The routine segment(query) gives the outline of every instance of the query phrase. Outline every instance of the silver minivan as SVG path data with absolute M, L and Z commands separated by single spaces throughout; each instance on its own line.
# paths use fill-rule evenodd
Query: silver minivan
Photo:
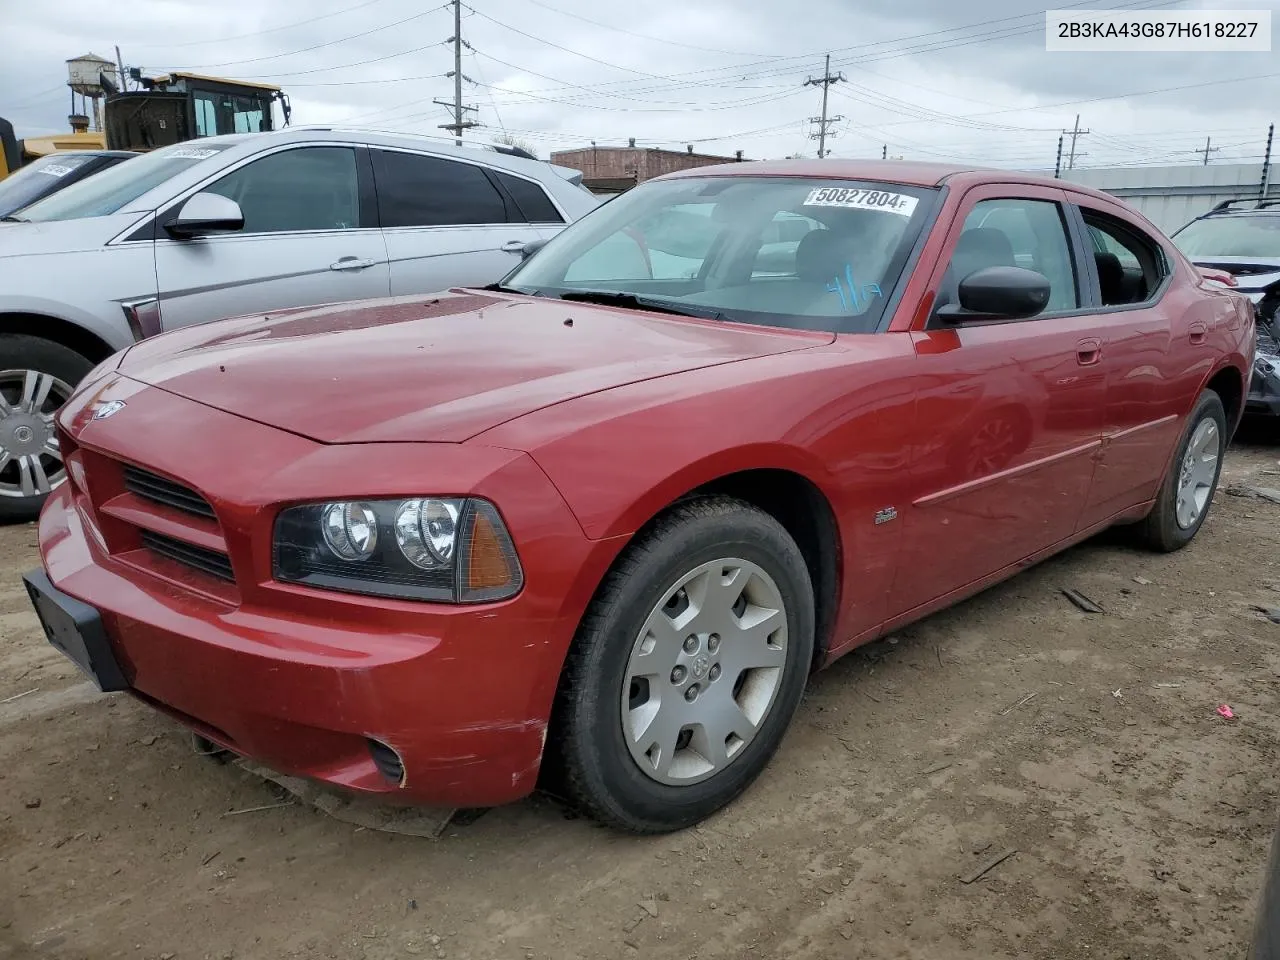
M 278 132 L 205 138 L 157 150 L 86 179 L 0 222 L 0 520 L 34 518 L 47 493 L 65 477 L 52 416 L 91 366 L 142 338 L 184 325 L 269 310 L 378 297 L 424 294 L 456 286 L 480 286 L 500 280 L 518 263 L 527 245 L 543 241 L 599 204 L 576 171 L 510 154 L 395 134 L 295 128 Z

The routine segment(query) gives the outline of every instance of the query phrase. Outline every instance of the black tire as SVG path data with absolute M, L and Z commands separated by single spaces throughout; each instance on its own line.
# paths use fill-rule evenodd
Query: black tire
M 0 333 L 0 371 L 15 370 L 34 370 L 51 375 L 74 388 L 93 367 L 92 361 L 73 350 L 53 341 L 25 334 Z M 0 496 L 0 524 L 35 520 L 48 496 L 48 495 L 22 498 Z
M 1185 428 L 1160 489 L 1156 502 L 1148 516 L 1133 528 L 1136 540 L 1141 545 L 1158 552 L 1171 552 L 1180 549 L 1191 542 L 1209 514 L 1217 487 L 1228 439 L 1225 410 L 1217 393 L 1207 390 L 1202 392 L 1188 418 Z M 1193 434 L 1207 418 L 1216 422 L 1219 433 L 1220 451 L 1208 502 L 1192 525 L 1183 529 L 1176 519 L 1176 504 L 1180 470 Z
M 694 825 L 733 800 L 759 775 L 777 749 L 800 702 L 813 659 L 815 620 L 813 591 L 804 558 L 791 536 L 773 517 L 743 501 L 721 496 L 691 500 L 674 506 L 625 552 L 600 588 L 579 629 L 561 681 L 550 744 L 552 767 L 567 798 L 592 818 L 635 833 L 662 833 Z M 781 679 L 773 702 L 754 737 L 726 767 L 703 781 L 685 786 L 664 785 L 646 775 L 631 756 L 623 733 L 620 695 L 633 645 L 649 614 L 672 583 L 701 564 L 730 555 L 756 564 L 774 580 L 786 609 L 788 637 Z

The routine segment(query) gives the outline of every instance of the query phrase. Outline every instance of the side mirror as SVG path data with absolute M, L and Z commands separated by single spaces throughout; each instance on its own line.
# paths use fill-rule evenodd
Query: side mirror
M 521 251 L 522 259 L 527 259 L 545 246 L 548 241 L 545 239 L 538 239 L 540 240 L 531 241 L 525 244 Z
M 164 224 L 165 230 L 172 236 L 179 239 L 188 239 L 213 234 L 240 231 L 244 225 L 243 213 L 236 202 L 220 195 L 202 191 L 194 195 L 185 202 L 174 219 Z
M 937 316 L 948 323 L 958 325 L 980 321 L 1026 319 L 1040 314 L 1048 304 L 1051 290 L 1050 282 L 1044 275 L 1028 269 L 1010 266 L 993 266 L 977 270 L 962 279 L 959 285 L 958 304 L 947 304 L 937 309 Z

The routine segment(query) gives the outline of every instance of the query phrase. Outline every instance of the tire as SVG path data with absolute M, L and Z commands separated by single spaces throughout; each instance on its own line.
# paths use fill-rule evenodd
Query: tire
M 1214 391 L 1205 390 L 1199 397 L 1189 417 L 1154 506 L 1149 515 L 1134 528 L 1137 540 L 1142 545 L 1159 552 L 1170 552 L 1180 549 L 1191 542 L 1207 517 L 1216 491 L 1227 443 L 1227 428 L 1225 412 L 1220 398 Z M 1188 459 L 1188 451 L 1194 438 L 1206 431 L 1216 431 L 1216 457 L 1211 467 L 1204 466 L 1203 478 L 1206 483 L 1203 506 L 1195 513 L 1194 520 L 1187 525 L 1185 512 L 1179 520 L 1180 485 Z M 1183 501 L 1187 500 L 1184 490 Z
M 50 490 L 22 496 L 24 472 L 17 456 L 36 457 L 44 483 L 34 482 L 35 473 L 29 469 L 25 472 L 30 490 L 45 485 L 51 489 L 61 482 L 61 461 L 47 453 L 38 453 L 48 429 L 44 418 L 56 410 L 94 365 L 89 359 L 58 343 L 30 335 L 0 333 L 0 390 L 12 411 L 0 414 L 0 460 L 7 461 L 0 469 L 0 522 L 22 522 L 36 519 Z M 42 389 L 48 383 L 47 398 L 37 411 L 15 409 L 21 400 L 26 371 L 33 371 L 41 378 L 37 383 Z
M 694 825 L 733 800 L 759 775 L 777 749 L 800 702 L 813 659 L 815 623 L 814 595 L 805 561 L 793 539 L 773 517 L 743 501 L 716 496 L 676 504 L 630 546 L 603 583 L 584 618 L 566 664 L 553 717 L 551 760 L 567 799 L 594 819 L 634 833 L 662 833 Z M 636 719 L 658 702 L 652 727 L 680 731 L 677 740 L 646 752 Z M 742 613 L 759 622 L 776 602 L 782 609 L 750 635 L 739 632 Z M 702 568 L 679 601 L 660 606 L 677 584 Z M 670 610 L 676 620 L 693 617 L 684 630 L 649 633 L 649 625 L 671 625 Z M 727 575 L 738 579 L 721 594 L 713 584 L 717 565 L 722 586 Z M 717 738 L 724 748 L 712 770 L 702 754 L 715 755 Z M 669 641 L 645 654 L 650 638 L 661 633 Z M 635 679 L 633 673 L 650 669 L 650 662 L 660 670 L 654 677 Z M 727 623 L 728 634 L 722 642 L 712 628 Z M 682 720 L 702 716 L 707 722 L 681 726 Z M 690 653 L 688 630 L 698 646 Z M 672 651 L 677 665 L 666 665 Z

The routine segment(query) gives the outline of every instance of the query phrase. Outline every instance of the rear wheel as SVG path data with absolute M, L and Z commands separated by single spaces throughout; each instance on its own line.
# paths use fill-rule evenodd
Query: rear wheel
M 1207 517 L 1217 486 L 1227 440 L 1226 416 L 1221 400 L 1214 391 L 1203 391 L 1188 420 L 1171 466 L 1165 478 L 1152 511 L 1135 529 L 1142 544 L 1155 550 L 1169 552 L 1182 548 L 1193 539 Z
M 75 386 L 93 366 L 88 359 L 60 344 L 24 334 L 0 334 L 0 521 L 34 520 L 49 493 L 65 479 L 63 460 L 54 428 L 54 415 L 70 396 Z
M 555 748 L 569 797 L 593 817 L 634 832 L 657 833 L 693 825 L 731 801 L 757 777 L 778 747 L 801 698 L 814 651 L 814 601 L 807 568 L 796 543 L 773 517 L 743 502 L 718 496 L 675 506 L 629 551 L 610 575 L 583 622 L 568 665 L 557 710 Z

